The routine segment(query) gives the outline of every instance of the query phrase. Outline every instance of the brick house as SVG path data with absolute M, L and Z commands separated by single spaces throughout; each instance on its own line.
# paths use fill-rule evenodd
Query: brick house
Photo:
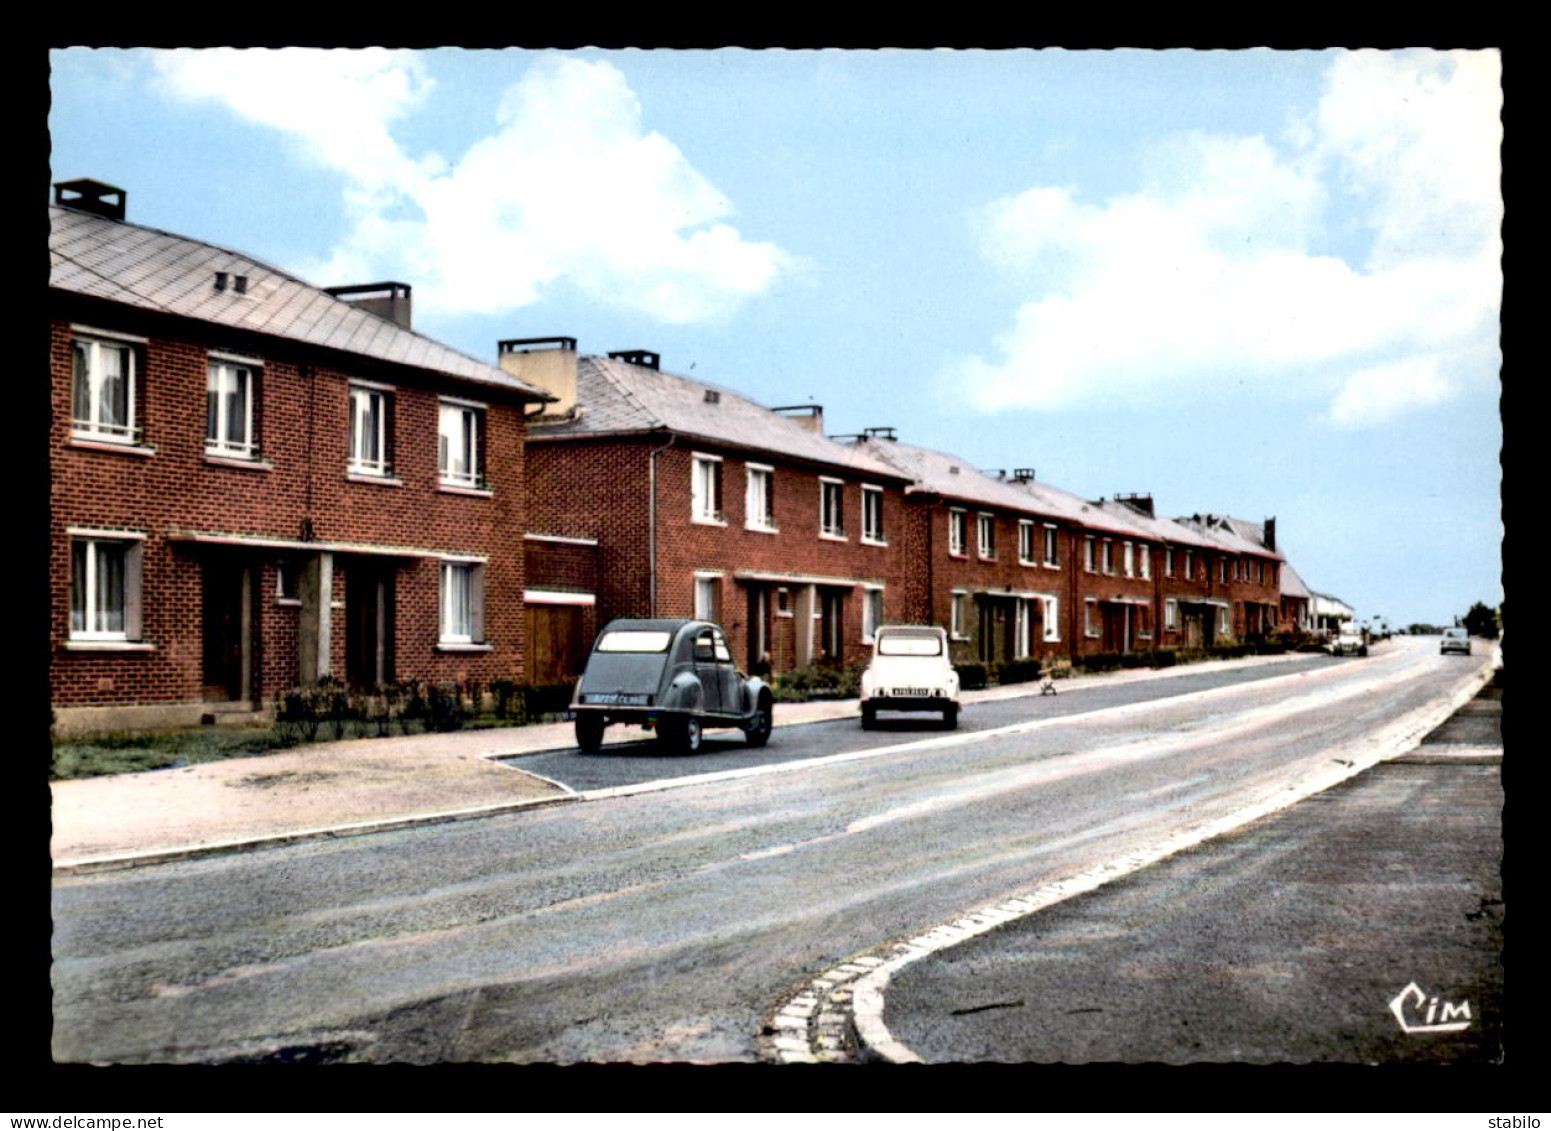
M 1281 623 L 1281 570 L 1284 558 L 1276 549 L 1274 517 L 1261 524 L 1215 514 L 1199 514 L 1177 519 L 1175 523 L 1195 533 L 1205 545 L 1210 597 L 1219 609 L 1218 635 L 1253 640 L 1279 630 Z
M 865 659 L 872 628 L 910 605 L 911 579 L 899 550 L 906 478 L 886 463 L 825 438 L 819 406 L 773 410 L 725 388 L 662 371 L 657 354 L 627 350 L 604 357 L 578 354 L 574 338 L 512 340 L 500 343 L 500 365 L 557 398 L 528 426 L 529 535 L 596 545 L 596 605 L 573 614 L 587 640 L 600 624 L 619 616 L 702 617 L 722 624 L 738 662 L 753 668 L 766 658 L 777 673 L 828 661 L 853 664 Z
M 1280 632 L 1313 632 L 1313 621 L 1311 611 L 1312 593 L 1290 563 L 1284 562 L 1281 569 L 1280 599 L 1281 615 Z
M 545 394 L 505 372 L 412 332 L 408 323 L 410 292 L 402 283 L 320 290 L 239 252 L 126 222 L 124 192 L 90 180 L 57 184 L 51 210 L 51 693 L 58 730 L 196 723 L 210 716 L 258 711 L 279 691 L 332 674 L 360 687 L 411 677 L 432 681 L 524 677 L 524 468 L 525 411 Z

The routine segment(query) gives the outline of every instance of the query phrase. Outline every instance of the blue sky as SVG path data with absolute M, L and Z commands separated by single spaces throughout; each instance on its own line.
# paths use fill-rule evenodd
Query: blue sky
M 822 403 L 831 434 L 892 425 L 903 440 L 956 452 L 983 469 L 1034 467 L 1040 478 L 1089 497 L 1152 491 L 1161 513 L 1278 517 L 1279 543 L 1308 584 L 1394 623 L 1449 622 L 1476 600 L 1500 601 L 1501 68 L 1496 51 L 519 51 L 132 50 L 73 48 L 51 53 L 52 179 L 95 177 L 128 190 L 129 220 L 238 248 L 322 286 L 395 278 L 414 286 L 416 329 L 491 361 L 499 338 L 570 335 L 585 353 L 640 347 L 661 353 L 663 368 L 730 386 L 767 404 Z

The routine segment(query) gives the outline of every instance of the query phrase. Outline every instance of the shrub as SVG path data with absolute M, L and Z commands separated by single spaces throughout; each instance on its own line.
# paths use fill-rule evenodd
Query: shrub
M 959 678 L 961 691 L 984 689 L 988 684 L 989 673 L 986 665 L 977 662 L 963 664 L 954 666 Z
M 1177 650 L 1164 648 L 1153 651 L 1150 655 L 1150 666 L 1154 668 L 1165 668 L 1175 666 L 1178 661 Z
M 1077 661 L 1077 666 L 1082 670 L 1088 672 L 1099 672 L 1117 670 L 1121 665 L 1121 658 L 1118 653 L 1110 652 L 1100 652 L 1081 657 Z
M 1036 659 L 1013 660 L 999 665 L 997 672 L 997 682 L 1004 685 L 1035 681 L 1040 677 L 1042 669 L 1040 661 Z
M 777 679 L 773 691 L 774 697 L 781 701 L 795 702 L 823 699 L 853 698 L 859 696 L 861 673 L 859 669 L 827 664 L 818 664 L 784 673 Z

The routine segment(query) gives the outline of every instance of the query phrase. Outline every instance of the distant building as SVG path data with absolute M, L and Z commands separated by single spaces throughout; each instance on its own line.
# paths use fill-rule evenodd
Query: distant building
M 180 724 L 257 712 L 280 691 L 330 675 L 362 688 L 411 677 L 430 681 L 524 679 L 524 555 L 516 532 L 525 529 L 524 411 L 546 395 L 520 378 L 419 335 L 409 327 L 410 288 L 397 282 L 324 291 L 238 251 L 129 223 L 122 190 L 90 180 L 59 183 L 50 212 L 52 369 L 51 514 L 52 695 L 58 730 Z

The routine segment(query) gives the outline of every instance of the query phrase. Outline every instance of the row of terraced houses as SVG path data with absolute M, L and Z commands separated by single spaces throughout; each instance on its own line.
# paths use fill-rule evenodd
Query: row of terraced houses
M 891 427 L 829 437 L 820 406 L 766 407 L 723 387 L 669 373 L 644 349 L 586 356 L 569 337 L 500 341 L 486 363 L 413 331 L 410 287 L 397 281 L 319 289 L 240 252 L 127 222 L 125 191 L 90 180 L 56 184 L 51 216 L 51 683 L 57 729 L 168 725 L 260 713 L 280 692 L 330 675 L 361 688 L 407 679 L 554 684 L 575 677 L 597 628 L 614 616 L 700 617 L 721 622 L 740 661 L 780 673 L 822 662 L 859 663 L 882 622 L 938 623 L 950 631 L 957 659 L 999 662 L 1203 646 L 1309 626 L 1310 595 L 1278 549 L 1274 519 L 1254 523 L 1212 513 L 1164 518 L 1145 494 L 1086 501 L 1021 469 L 987 473 L 960 457 L 900 440 Z

